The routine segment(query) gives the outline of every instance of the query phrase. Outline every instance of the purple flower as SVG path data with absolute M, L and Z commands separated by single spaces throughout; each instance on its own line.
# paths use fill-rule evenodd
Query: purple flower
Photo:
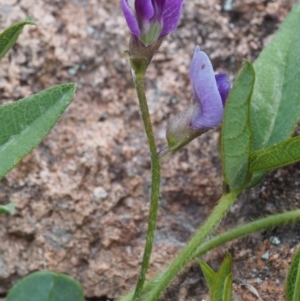
M 191 121 L 191 126 L 193 129 L 208 128 L 212 128 L 218 125 L 222 120 L 224 105 L 231 87 L 227 75 L 223 73 L 215 75 L 211 62 L 205 52 L 201 51 L 199 46 L 197 46 L 190 66 L 190 79 L 193 91 L 193 102 L 196 107 L 195 110 L 194 115 Z
M 178 25 L 182 6 L 184 0 L 121 0 L 123 12 L 131 33 L 142 41 L 145 46 L 151 45 L 159 39 L 164 37 L 168 34 L 176 29 Z
M 231 88 L 229 80 L 225 73 L 215 74 L 211 63 L 207 55 L 197 46 L 191 63 L 189 72 L 191 85 L 193 90 L 193 99 L 191 104 L 188 109 L 177 116 L 169 123 L 167 130 L 167 136 L 169 152 L 174 152 L 182 147 L 198 136 L 210 129 L 217 126 L 222 121 L 224 106 Z

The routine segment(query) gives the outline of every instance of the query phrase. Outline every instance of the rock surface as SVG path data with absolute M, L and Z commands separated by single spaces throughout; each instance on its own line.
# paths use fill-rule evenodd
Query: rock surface
M 149 205 L 150 164 L 146 140 L 140 118 L 136 96 L 125 52 L 128 42 L 128 31 L 121 12 L 119 0 L 53 0 L 38 1 L 30 0 L 0 0 L 0 29 L 31 15 L 38 26 L 26 26 L 13 50 L 1 61 L 0 81 L 1 103 L 13 101 L 54 85 L 72 81 L 77 82 L 78 89 L 74 100 L 58 123 L 40 145 L 0 182 L 0 203 L 16 202 L 16 213 L 13 217 L 0 216 L 0 296 L 4 296 L 17 280 L 35 270 L 47 269 L 68 273 L 82 283 L 87 297 L 102 297 L 115 298 L 132 289 L 136 281 L 142 256 Z M 170 117 L 184 108 L 191 98 L 188 74 L 189 65 L 196 43 L 208 53 L 216 70 L 228 72 L 232 80 L 245 59 L 254 60 L 288 13 L 294 1 L 264 1 L 256 0 L 216 1 L 186 1 L 178 30 L 166 38 L 149 68 L 146 86 L 149 105 L 159 148 L 165 147 L 165 128 Z M 210 131 L 164 162 L 160 207 L 157 230 L 149 277 L 162 270 L 175 256 L 213 208 L 221 194 L 221 167 L 218 143 L 219 131 Z M 299 227 L 289 227 L 275 233 L 266 232 L 225 246 L 207 255 L 205 259 L 215 268 L 220 263 L 226 250 L 233 252 L 235 291 L 240 300 L 258 300 L 257 296 L 249 291 L 246 284 L 253 285 L 263 300 L 283 300 L 283 286 L 291 257 L 300 241 Z M 257 217 L 300 206 L 299 165 L 272 172 L 260 186 L 244 194 L 220 226 L 221 231 Z M 207 300 L 207 290 L 197 264 L 188 268 L 165 294 L 164 300 Z M 282 244 L 271 245 L 270 237 L 276 235 Z M 270 255 L 268 260 L 260 259 L 268 250 Z

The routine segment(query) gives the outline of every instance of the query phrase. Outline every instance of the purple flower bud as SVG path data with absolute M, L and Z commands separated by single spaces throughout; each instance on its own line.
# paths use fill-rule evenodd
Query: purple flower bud
M 176 29 L 178 25 L 182 6 L 184 0 L 121 0 L 124 15 L 131 33 L 142 41 L 145 46 L 151 45 L 159 39 L 164 37 L 168 34 Z
M 207 55 L 197 46 L 191 63 L 189 72 L 193 93 L 193 99 L 191 104 L 188 109 L 177 116 L 169 123 L 167 130 L 167 136 L 169 152 L 174 152 L 208 130 L 216 126 L 222 121 L 224 106 L 231 88 L 229 80 L 226 74 L 222 73 L 215 75 L 212 65 Z

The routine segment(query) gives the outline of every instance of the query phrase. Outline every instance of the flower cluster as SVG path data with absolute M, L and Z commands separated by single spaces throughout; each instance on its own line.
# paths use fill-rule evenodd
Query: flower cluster
M 167 132 L 168 148 L 163 152 L 168 153 L 173 153 L 206 131 L 217 126 L 222 121 L 224 106 L 230 90 L 231 86 L 226 73 L 215 74 L 211 63 L 207 55 L 197 46 L 191 63 L 189 72 L 193 93 L 193 100 L 187 109 L 172 119 L 167 128 Z M 184 0 L 121 0 L 123 12 L 128 25 L 133 37 L 130 43 L 130 57 L 132 69 L 136 72 L 144 72 L 161 42 L 161 39 L 177 28 L 181 12 L 182 6 Z

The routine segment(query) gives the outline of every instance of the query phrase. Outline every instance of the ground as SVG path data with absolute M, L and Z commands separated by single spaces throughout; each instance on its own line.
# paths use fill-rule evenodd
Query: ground
M 29 16 L 33 17 L 38 26 L 27 26 L 15 46 L 1 63 L 0 80 L 1 103 L 11 102 L 54 85 L 72 81 L 78 84 L 77 93 L 72 103 L 44 141 L 0 182 L 0 202 L 4 204 L 11 201 L 17 203 L 15 216 L 0 217 L 0 301 L 17 280 L 35 270 L 46 269 L 68 273 L 82 283 L 87 299 L 95 301 L 117 298 L 135 286 L 145 240 L 145 234 L 149 203 L 149 154 L 139 114 L 136 96 L 125 51 L 129 40 L 128 30 L 121 12 L 119 0 L 106 1 L 102 0 L 0 0 L 0 29 Z M 165 146 L 165 130 L 168 119 L 187 105 L 191 97 L 188 74 L 189 65 L 196 44 L 209 54 L 216 71 L 226 71 L 233 80 L 244 59 L 253 61 L 270 39 L 296 1 L 271 1 L 249 0 L 242 1 L 196 0 L 185 2 L 179 28 L 166 38 L 149 68 L 146 86 L 150 110 L 159 149 Z M 162 270 L 181 249 L 212 209 L 221 195 L 222 176 L 219 149 L 219 129 L 207 133 L 164 162 L 160 207 L 157 230 L 149 277 Z M 216 269 L 227 251 L 233 254 L 234 300 L 284 300 L 283 288 L 290 261 L 300 241 L 299 224 L 263 232 L 224 246 L 206 255 L 204 259 Z M 269 174 L 259 186 L 244 193 L 219 227 L 220 232 L 233 226 L 268 214 L 300 207 L 299 164 Z M 208 300 L 207 289 L 197 263 L 185 270 L 167 291 L 162 300 Z

